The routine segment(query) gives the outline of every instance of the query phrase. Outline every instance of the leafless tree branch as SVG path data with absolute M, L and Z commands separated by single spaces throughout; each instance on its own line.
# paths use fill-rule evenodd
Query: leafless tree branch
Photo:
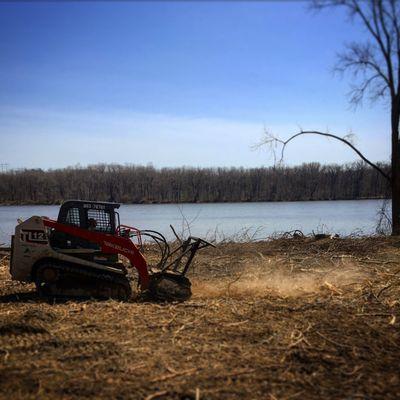
M 266 131 L 265 136 L 259 143 L 254 146 L 255 147 L 268 146 L 270 151 L 275 151 L 277 143 L 281 145 L 281 152 L 280 157 L 279 164 L 283 162 L 285 150 L 288 144 L 296 138 L 303 135 L 317 135 L 325 137 L 332 138 L 341 142 L 345 144 L 349 147 L 365 162 L 377 171 L 386 179 L 390 182 L 392 178 L 379 167 L 379 166 L 372 162 L 363 155 L 361 151 L 357 149 L 351 141 L 351 135 L 347 135 L 343 137 L 326 132 L 322 132 L 314 130 L 299 130 L 301 131 L 291 136 L 287 139 L 283 140 L 276 136 Z
M 369 80 L 368 88 L 358 92 L 358 96 L 351 96 L 351 102 L 361 102 L 367 91 L 373 92 L 369 99 L 373 101 L 382 96 L 389 90 L 391 97 L 395 98 L 400 92 L 400 28 L 398 18 L 398 6 L 396 0 L 371 0 L 367 1 L 347 0 L 316 0 L 313 4 L 313 8 L 320 9 L 336 6 L 344 6 L 352 18 L 359 17 L 364 26 L 371 36 L 372 42 L 361 44 L 352 43 L 347 46 L 348 50 L 340 55 L 335 71 L 343 73 L 350 70 L 356 78 L 361 74 L 360 78 L 364 81 Z

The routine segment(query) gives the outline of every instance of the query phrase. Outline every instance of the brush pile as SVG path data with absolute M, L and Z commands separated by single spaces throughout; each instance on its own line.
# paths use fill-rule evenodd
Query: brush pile
M 395 399 L 400 392 L 400 376 L 398 368 L 400 351 L 400 240 L 395 238 L 321 239 L 297 237 L 254 243 L 227 243 L 199 254 L 191 275 L 194 296 L 189 302 L 177 304 L 98 302 L 92 301 L 49 304 L 37 298 L 33 286 L 11 282 L 8 272 L 8 258 L 0 255 L 0 398 L 26 399 L 31 398 L 50 399 L 109 398 L 130 399 L 231 399 L 255 398 L 266 399 L 376 398 Z

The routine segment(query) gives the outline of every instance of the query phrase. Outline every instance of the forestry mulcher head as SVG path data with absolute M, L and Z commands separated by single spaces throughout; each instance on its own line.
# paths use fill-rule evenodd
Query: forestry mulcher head
M 129 276 L 132 271 L 137 270 L 139 293 L 144 298 L 161 301 L 184 301 L 191 297 L 191 284 L 186 274 L 198 249 L 213 245 L 202 239 L 194 237 L 189 237 L 172 250 L 163 235 L 154 231 L 137 229 L 120 223 L 118 211 L 119 204 L 102 202 L 78 201 L 66 201 L 60 209 L 57 221 L 44 217 L 34 216 L 16 226 L 15 233 L 12 237 L 12 248 L 10 270 L 13 279 L 25 282 L 34 282 L 40 295 L 52 298 L 113 298 L 119 300 L 128 300 L 132 294 Z M 159 261 L 152 268 L 143 256 L 144 239 L 150 239 L 156 243 L 161 255 Z M 124 256 L 129 262 L 128 269 L 118 256 Z

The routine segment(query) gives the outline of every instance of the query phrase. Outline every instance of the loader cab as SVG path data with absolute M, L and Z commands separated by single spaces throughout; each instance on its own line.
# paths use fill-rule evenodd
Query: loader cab
M 116 230 L 119 225 L 119 215 L 116 210 L 121 206 L 117 203 L 99 202 L 95 202 L 76 200 L 70 200 L 63 203 L 60 209 L 57 222 L 62 224 L 75 226 L 82 229 L 89 230 L 114 235 L 116 234 Z M 51 246 L 60 249 L 99 249 L 98 244 L 90 242 L 84 239 L 61 232 L 53 231 L 50 237 Z
M 71 200 L 63 203 L 60 209 L 57 222 L 64 224 L 72 225 L 84 229 L 111 234 L 115 234 L 117 226 L 119 225 L 119 214 L 115 210 L 119 208 L 120 204 L 116 203 L 100 202 L 92 202 L 76 200 Z

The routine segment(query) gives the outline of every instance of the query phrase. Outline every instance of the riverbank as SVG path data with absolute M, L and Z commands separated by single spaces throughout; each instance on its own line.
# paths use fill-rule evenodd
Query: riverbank
M 8 271 L 8 258 L 0 258 L 0 398 L 78 399 L 83 397 L 146 399 L 196 399 L 291 398 L 296 399 L 345 398 L 396 399 L 400 390 L 398 363 L 400 352 L 400 239 L 376 237 L 353 239 L 327 239 L 296 238 L 254 243 L 227 243 L 200 253 L 190 277 L 193 283 L 193 299 L 183 304 L 122 303 L 86 301 L 51 305 L 37 298 L 32 286 L 10 281 Z

